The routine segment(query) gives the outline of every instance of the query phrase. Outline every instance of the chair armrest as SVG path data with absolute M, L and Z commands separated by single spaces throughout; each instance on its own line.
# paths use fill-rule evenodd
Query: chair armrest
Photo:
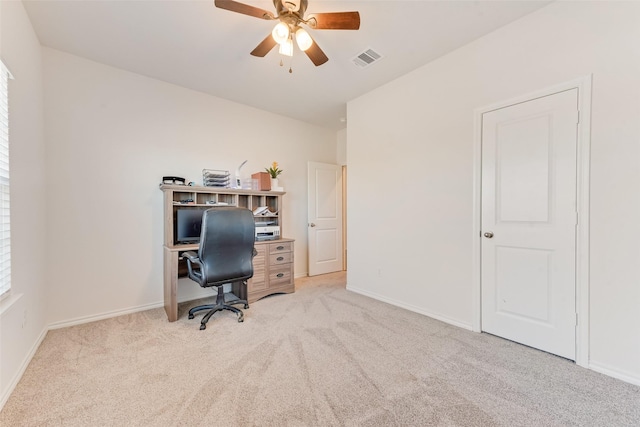
M 182 252 L 182 256 L 193 262 L 199 263 L 199 260 L 198 255 L 196 252 L 192 251 Z
M 187 261 L 187 265 L 188 271 L 190 277 L 193 276 L 192 263 L 196 265 L 197 265 L 198 269 L 202 270 L 202 265 L 197 253 L 193 251 L 189 251 L 182 253 L 182 255 Z

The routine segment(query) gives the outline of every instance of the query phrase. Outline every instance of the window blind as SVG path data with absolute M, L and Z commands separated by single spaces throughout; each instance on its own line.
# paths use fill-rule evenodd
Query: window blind
M 8 81 L 12 76 L 2 61 L 0 61 L 0 297 L 11 289 L 11 262 L 10 239 L 10 197 L 9 174 L 9 122 L 8 99 Z

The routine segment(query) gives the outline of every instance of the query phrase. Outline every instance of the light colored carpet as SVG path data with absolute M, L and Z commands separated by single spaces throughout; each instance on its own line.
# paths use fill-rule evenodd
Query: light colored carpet
M 168 323 L 162 308 L 49 332 L 23 377 L 0 414 L 0 426 L 8 426 L 468 426 L 640 426 L 640 388 L 579 367 L 566 360 L 488 335 L 474 333 L 346 291 L 344 273 L 296 280 L 296 294 L 272 296 L 254 303 L 245 312 L 245 323 L 237 323 L 233 312 L 216 313 L 205 331 L 199 331 L 199 318 L 188 320 L 185 311 L 194 304 L 181 305 L 178 322 Z

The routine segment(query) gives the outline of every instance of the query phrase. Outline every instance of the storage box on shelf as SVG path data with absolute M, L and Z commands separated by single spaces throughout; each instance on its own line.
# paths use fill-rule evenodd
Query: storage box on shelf
M 262 191 L 267 190 L 271 190 L 271 184 L 270 175 L 266 172 L 258 172 L 253 174 L 252 175 L 252 179 L 253 179 L 257 181 L 258 188 L 257 189 Z
M 164 305 L 169 321 L 177 321 L 177 287 L 178 277 L 185 273 L 178 267 L 182 252 L 199 249 L 197 243 L 180 244 L 176 238 L 176 213 L 178 209 L 201 209 L 217 206 L 237 206 L 255 210 L 259 207 L 268 207 L 268 212 L 264 215 L 255 216 L 256 223 L 261 225 L 268 221 L 270 226 L 277 226 L 279 236 L 282 236 L 282 197 L 284 192 L 205 187 L 160 184 L 160 188 L 164 194 Z M 241 296 L 251 303 L 265 296 L 275 293 L 294 293 L 293 266 L 294 240 L 285 238 L 274 240 L 256 241 L 255 245 L 258 255 L 253 259 L 254 277 L 248 281 L 247 295 Z

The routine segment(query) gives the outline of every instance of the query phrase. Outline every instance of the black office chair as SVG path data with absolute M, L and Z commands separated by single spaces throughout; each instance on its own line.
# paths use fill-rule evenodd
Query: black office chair
M 247 291 L 247 280 L 253 276 L 253 267 L 252 260 L 256 253 L 254 248 L 255 234 L 255 224 L 252 210 L 234 207 L 216 207 L 204 211 L 201 230 L 200 245 L 197 254 L 193 250 L 182 254 L 186 258 L 189 278 L 195 281 L 202 287 L 217 286 L 217 296 L 215 304 L 197 306 L 189 310 L 189 319 L 194 319 L 194 313 L 205 310 L 209 310 L 202 319 L 200 329 L 206 329 L 206 323 L 215 312 L 222 310 L 229 310 L 238 314 L 238 322 L 243 322 L 244 316 L 242 311 L 230 304 L 244 304 L 245 309 L 250 308 L 246 299 Z M 223 284 L 232 283 L 232 291 L 225 293 Z

